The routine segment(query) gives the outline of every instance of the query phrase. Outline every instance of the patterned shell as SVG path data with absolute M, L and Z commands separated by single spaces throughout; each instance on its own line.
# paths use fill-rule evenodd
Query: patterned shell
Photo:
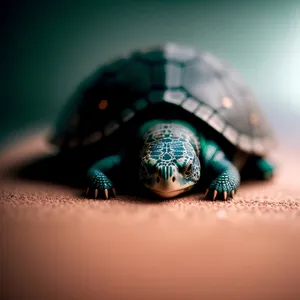
M 57 124 L 56 129 L 50 141 L 62 149 L 81 146 L 104 140 L 129 121 L 133 121 L 137 115 L 158 104 L 163 103 L 171 109 L 165 110 L 166 114 L 175 106 L 196 117 L 199 122 L 203 121 L 226 138 L 229 142 L 242 150 L 259 155 L 264 155 L 273 147 L 274 141 L 272 132 L 257 104 L 253 94 L 243 82 L 238 73 L 230 66 L 208 53 L 198 52 L 191 48 L 175 44 L 167 44 L 163 46 L 134 52 L 100 68 L 82 83 L 69 100 Z

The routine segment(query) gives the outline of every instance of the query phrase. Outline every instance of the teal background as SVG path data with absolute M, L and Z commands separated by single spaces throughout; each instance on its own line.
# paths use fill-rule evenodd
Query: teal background
M 27 127 L 34 127 L 53 122 L 69 95 L 80 81 L 100 64 L 137 47 L 145 47 L 169 41 L 174 41 L 210 51 L 214 54 L 228 61 L 239 70 L 260 100 L 263 108 L 277 132 L 290 131 L 295 126 L 300 126 L 300 1 L 266 1 L 132 1 L 10 1 L 2 10 L 2 73 L 1 77 L 0 142 L 6 141 L 8 137 L 17 137 L 20 131 Z

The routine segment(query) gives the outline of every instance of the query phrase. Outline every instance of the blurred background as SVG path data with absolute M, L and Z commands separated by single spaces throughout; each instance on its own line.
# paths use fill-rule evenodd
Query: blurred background
M 239 71 L 257 96 L 266 114 L 279 135 L 300 125 L 300 0 L 208 1 L 170 1 L 164 0 L 140 1 L 57 1 L 39 0 L 16 1 L 12 0 L 2 6 L 1 29 L 3 29 L 1 52 L 2 66 L 0 124 L 0 143 L 4 143 L 10 138 L 16 138 L 24 128 L 35 128 L 53 123 L 66 100 L 77 84 L 102 63 L 128 52 L 135 48 L 155 45 L 169 41 L 190 45 L 202 50 L 210 51 L 215 55 L 228 61 Z M 299 138 L 291 134 L 291 140 Z

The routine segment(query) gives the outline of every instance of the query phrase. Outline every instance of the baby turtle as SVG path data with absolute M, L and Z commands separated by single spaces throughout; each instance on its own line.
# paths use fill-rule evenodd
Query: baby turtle
M 92 145 L 97 148 L 97 158 L 87 171 L 87 196 L 107 198 L 114 195 L 118 187 L 132 188 L 141 187 L 154 193 L 163 198 L 170 198 L 191 190 L 205 193 L 206 199 L 219 199 L 226 200 L 234 196 L 242 178 L 253 179 L 270 179 L 275 169 L 265 158 L 274 145 L 274 136 L 251 91 L 232 67 L 209 53 L 196 51 L 189 47 L 170 43 L 162 46 L 136 51 L 99 68 L 79 86 L 67 104 L 51 138 L 51 142 L 59 147 L 60 151 L 68 151 L 72 148 L 81 148 L 86 149 Z

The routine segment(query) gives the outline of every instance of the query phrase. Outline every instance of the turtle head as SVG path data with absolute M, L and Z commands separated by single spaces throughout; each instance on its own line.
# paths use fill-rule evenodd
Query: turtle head
M 189 141 L 173 141 L 166 143 L 163 139 L 150 143 L 144 143 L 140 156 L 140 166 L 139 179 L 142 184 L 156 194 L 164 198 L 170 198 L 176 196 L 189 190 L 200 180 L 200 162 L 195 150 Z

